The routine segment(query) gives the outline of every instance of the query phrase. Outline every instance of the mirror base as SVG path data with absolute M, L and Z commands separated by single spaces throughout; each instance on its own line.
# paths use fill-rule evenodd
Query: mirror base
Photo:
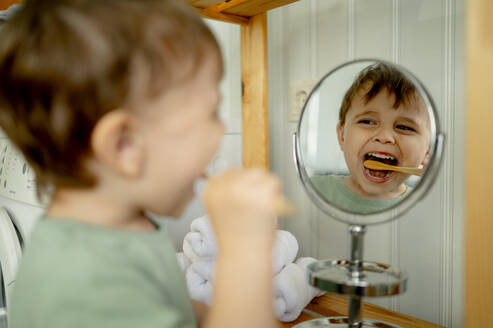
M 310 284 L 317 288 L 328 292 L 352 296 L 371 297 L 399 295 L 407 290 L 407 274 L 403 271 L 385 264 L 375 262 L 361 261 L 361 271 L 358 277 L 351 277 L 350 261 L 343 259 L 336 259 L 334 260 L 323 260 L 312 263 L 308 267 L 308 272 Z

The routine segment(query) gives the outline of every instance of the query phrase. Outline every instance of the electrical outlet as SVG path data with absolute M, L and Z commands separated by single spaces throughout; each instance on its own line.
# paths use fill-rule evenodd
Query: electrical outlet
M 317 81 L 307 80 L 299 80 L 290 84 L 289 91 L 289 103 L 288 122 L 298 122 L 301 114 L 302 109 L 311 91 L 315 85 Z

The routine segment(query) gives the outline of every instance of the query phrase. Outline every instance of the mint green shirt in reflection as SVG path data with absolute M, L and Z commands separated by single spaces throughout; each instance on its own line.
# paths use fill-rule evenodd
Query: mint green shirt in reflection
M 378 200 L 361 197 L 348 189 L 344 181 L 345 176 L 327 175 L 312 176 L 310 179 L 317 190 L 325 199 L 336 205 L 340 208 L 346 210 L 359 213 L 368 213 L 380 211 L 390 207 L 404 199 L 412 191 L 412 187 L 406 186 L 406 191 L 401 195 L 395 198 L 386 200 Z
M 43 218 L 37 225 L 26 248 L 18 274 L 9 313 L 9 328 L 154 328 L 197 327 L 192 304 L 187 292 L 185 280 L 177 262 L 175 251 L 165 232 L 161 229 L 149 232 L 136 232 L 112 229 L 68 220 L 47 219 Z

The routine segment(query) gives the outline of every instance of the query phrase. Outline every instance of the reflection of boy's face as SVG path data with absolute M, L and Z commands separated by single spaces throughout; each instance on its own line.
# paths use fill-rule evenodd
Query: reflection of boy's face
M 346 181 L 348 188 L 360 196 L 376 199 L 390 199 L 401 195 L 405 190 L 404 182 L 409 176 L 405 174 L 389 171 L 383 171 L 369 170 L 363 166 L 363 162 L 368 159 L 385 158 L 385 162 L 396 166 L 415 167 L 426 164 L 429 148 L 430 136 L 428 115 L 422 100 L 418 97 L 411 97 L 409 102 L 401 103 L 397 110 L 393 108 L 395 96 L 389 95 L 386 89 L 381 90 L 372 100 L 365 104 L 364 97 L 368 89 L 363 87 L 355 95 L 347 112 L 344 126 L 337 125 L 337 132 L 340 146 L 344 154 L 350 175 Z

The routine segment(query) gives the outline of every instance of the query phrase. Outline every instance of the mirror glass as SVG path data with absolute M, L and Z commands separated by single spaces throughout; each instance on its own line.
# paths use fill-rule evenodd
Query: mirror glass
M 386 221 L 398 216 L 411 207 L 426 192 L 433 179 L 432 171 L 437 169 L 441 151 L 441 136 L 433 103 L 423 85 L 409 72 L 403 68 L 388 62 L 372 60 L 357 60 L 342 65 L 327 74 L 314 88 L 304 106 L 298 127 L 295 150 L 298 170 L 308 193 L 318 206 L 332 216 L 347 223 L 370 224 Z

